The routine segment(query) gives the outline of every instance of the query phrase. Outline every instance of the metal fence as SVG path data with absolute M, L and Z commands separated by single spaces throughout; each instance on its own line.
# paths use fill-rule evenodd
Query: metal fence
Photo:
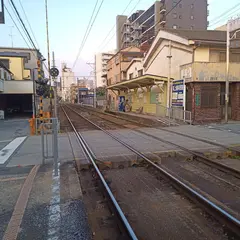
M 49 119 L 44 119 L 43 123 L 41 119 L 36 119 L 37 121 L 37 125 L 40 125 L 41 138 L 42 152 L 42 164 L 45 164 L 47 159 L 53 159 L 54 169 L 55 176 L 59 175 L 58 174 L 58 129 L 59 127 L 57 118 L 47 118 Z
M 174 107 L 168 108 L 164 106 L 160 105 L 156 105 L 156 116 L 164 118 L 161 120 L 165 121 L 169 121 L 168 122 L 170 126 L 172 121 L 176 122 L 178 121 L 182 122 L 186 122 L 190 124 L 192 124 L 192 118 L 191 113 L 190 111 L 186 111 L 184 110 L 180 107 Z

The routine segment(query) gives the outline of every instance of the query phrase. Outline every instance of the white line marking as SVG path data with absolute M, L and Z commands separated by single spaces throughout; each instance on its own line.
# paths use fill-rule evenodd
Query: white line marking
M 55 173 L 53 168 L 52 177 L 52 197 L 50 203 L 49 212 L 48 231 L 48 240 L 59 240 L 60 238 L 60 227 L 61 219 L 60 200 L 60 168 L 59 170 L 60 163 L 58 163 L 58 176 L 55 176 Z
M 4 140 L 0 141 L 0 143 L 1 143 L 11 142 L 13 140 L 11 139 L 7 140 Z
M 11 156 L 15 151 L 23 142 L 27 137 L 26 136 L 24 137 L 18 137 L 16 138 L 12 141 L 0 151 L 0 164 L 4 164 Z

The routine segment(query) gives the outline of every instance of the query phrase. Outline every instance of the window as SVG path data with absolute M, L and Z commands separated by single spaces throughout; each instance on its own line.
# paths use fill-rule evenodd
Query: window
M 138 70 L 138 77 L 142 76 L 143 74 L 143 70 Z
M 182 17 L 183 16 L 179 15 L 179 19 L 182 19 Z
M 194 26 L 191 26 L 191 30 L 195 29 L 194 28 Z
M 9 59 L 0 59 L 1 63 L 8 69 L 10 68 L 10 65 L 9 67 L 10 63 Z
M 130 74 L 129 75 L 129 79 L 133 79 L 133 73 L 132 73 Z
M 191 4 L 191 9 L 195 8 L 194 7 L 194 4 Z
M 226 62 L 226 52 L 220 52 L 219 57 L 219 61 L 222 62 Z
M 173 0 L 173 2 L 172 6 L 175 7 L 177 5 L 178 1 L 177 0 Z
M 176 19 L 177 17 L 177 13 L 173 13 L 173 18 Z
M 217 106 L 218 90 L 218 88 L 216 87 L 201 87 L 201 107 L 204 108 L 216 108 Z
M 182 4 L 180 2 L 179 7 L 180 8 L 182 8 Z
M 177 25 L 173 25 L 173 29 L 177 29 Z
M 192 14 L 190 17 L 191 20 L 194 20 L 194 16 Z

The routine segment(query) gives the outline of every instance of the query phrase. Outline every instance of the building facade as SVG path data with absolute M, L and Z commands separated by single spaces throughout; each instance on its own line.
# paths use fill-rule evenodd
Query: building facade
M 154 74 L 167 77 L 169 73 L 168 70 L 169 64 L 171 64 L 171 73 L 170 77 L 175 80 L 184 80 L 185 86 L 183 105 L 184 109 L 191 112 L 192 120 L 196 123 L 221 121 L 224 117 L 225 111 L 225 92 L 226 70 L 226 32 L 222 31 L 210 31 L 212 30 L 201 31 L 162 29 L 155 39 L 149 51 L 144 60 L 144 71 L 149 74 Z M 240 82 L 240 49 L 232 48 L 230 50 L 229 78 L 230 84 L 229 101 L 229 118 L 236 120 L 240 120 L 239 111 L 240 104 L 238 99 Z M 168 61 L 169 51 L 171 47 L 171 62 Z
M 95 59 L 96 77 L 96 83 L 97 87 L 101 87 L 106 85 L 105 78 L 102 77 L 106 74 L 107 74 L 107 62 L 115 53 L 115 51 L 108 51 L 110 52 L 103 53 L 99 53 L 95 55 Z
M 1 79 L 0 82 L 0 109 L 5 111 L 7 116 L 8 112 L 9 113 L 23 114 L 24 113 L 31 113 L 36 110 L 34 106 L 35 102 L 36 85 L 34 81 L 38 78 L 37 73 L 37 62 L 38 58 L 42 58 L 40 52 L 34 49 L 18 48 L 5 48 L 1 47 L 0 50 Z
M 149 8 L 145 11 L 138 11 L 129 17 L 121 15 L 117 17 L 116 22 L 117 20 L 117 49 L 119 50 L 131 46 L 138 46 L 143 49 L 147 49 L 153 41 L 158 32 L 162 28 L 186 29 L 197 30 L 206 30 L 208 26 L 208 22 L 207 20 L 208 14 L 207 5 L 207 0 L 200 0 L 196 1 L 188 0 L 183 0 L 177 6 L 178 0 L 160 0 L 162 1 L 157 1 Z
M 76 84 L 76 80 L 75 77 L 74 72 L 72 72 L 71 68 L 68 68 L 66 63 L 62 63 L 61 78 L 62 96 L 63 101 L 70 101 L 71 89 L 70 91 L 71 85 L 72 84 Z

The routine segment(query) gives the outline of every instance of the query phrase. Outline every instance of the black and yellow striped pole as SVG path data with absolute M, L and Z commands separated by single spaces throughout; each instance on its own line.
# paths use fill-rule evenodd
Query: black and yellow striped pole
M 39 112 L 40 123 L 44 122 L 43 121 L 43 98 L 44 97 L 40 96 Z M 37 61 L 38 73 L 38 82 L 41 82 L 42 81 L 42 77 L 41 70 L 42 72 L 41 67 L 41 61 L 39 60 Z

